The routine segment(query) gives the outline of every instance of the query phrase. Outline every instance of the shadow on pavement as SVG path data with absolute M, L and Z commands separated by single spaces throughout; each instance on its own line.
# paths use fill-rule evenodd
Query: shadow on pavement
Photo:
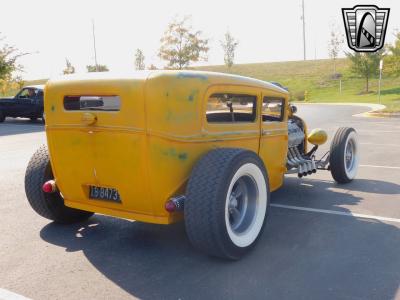
M 374 220 L 271 208 L 266 229 L 254 250 L 237 263 L 207 257 L 192 248 L 186 236 L 183 223 L 167 226 L 146 224 L 97 215 L 84 223 L 67 226 L 50 223 L 41 230 L 41 238 L 48 242 L 65 248 L 67 252 L 82 251 L 89 261 L 110 280 L 132 295 L 142 299 L 341 299 L 393 299 L 398 292 L 400 280 L 400 230 L 396 226 Z M 291 193 L 301 194 L 311 193 L 321 199 L 334 199 L 327 209 L 334 209 L 341 204 L 356 205 L 361 199 L 344 192 L 329 189 L 327 184 L 314 182 L 312 186 L 298 186 L 290 185 L 283 187 Z M 287 193 L 274 193 L 272 198 L 274 203 L 280 203 Z
M 42 121 L 40 120 L 31 121 L 30 119 L 16 118 L 6 118 L 6 120 L 2 123 L 0 123 L 0 136 L 14 135 L 19 134 L 38 132 L 40 132 L 44 131 L 44 125 Z

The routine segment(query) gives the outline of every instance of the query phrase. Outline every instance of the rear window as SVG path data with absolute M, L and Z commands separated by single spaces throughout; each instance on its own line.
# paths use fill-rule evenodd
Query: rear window
M 254 122 L 256 118 L 256 103 L 257 97 L 252 95 L 242 94 L 220 93 L 215 93 L 210 96 L 207 103 L 207 108 L 206 115 L 208 123 L 226 123 L 249 122 Z
M 119 111 L 121 102 L 119 96 L 91 96 L 64 96 L 64 108 L 70 111 L 83 110 L 106 111 Z

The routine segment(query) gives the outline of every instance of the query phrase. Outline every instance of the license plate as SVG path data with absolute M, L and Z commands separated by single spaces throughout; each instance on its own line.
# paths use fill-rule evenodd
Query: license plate
M 92 199 L 103 200 L 117 202 L 121 202 L 120 196 L 117 190 L 113 188 L 102 187 L 94 186 L 89 186 L 89 198 Z

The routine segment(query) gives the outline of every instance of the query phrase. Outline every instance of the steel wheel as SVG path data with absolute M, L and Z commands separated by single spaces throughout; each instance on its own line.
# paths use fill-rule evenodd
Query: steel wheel
M 343 127 L 338 129 L 333 139 L 330 150 L 330 168 L 332 175 L 336 182 L 341 183 L 347 183 L 354 179 L 357 173 L 358 166 L 359 162 L 359 153 L 357 135 L 356 131 L 352 128 Z
M 346 175 L 350 178 L 353 179 L 357 173 L 358 165 L 359 158 L 357 148 L 357 141 L 355 132 L 351 132 L 347 137 L 345 146 L 344 157 Z
M 255 241 L 262 227 L 264 221 L 267 203 L 268 201 L 263 174 L 257 166 L 253 164 L 245 164 L 237 170 L 231 181 L 227 194 L 225 212 L 225 220 L 228 233 L 233 243 L 239 247 L 246 247 Z

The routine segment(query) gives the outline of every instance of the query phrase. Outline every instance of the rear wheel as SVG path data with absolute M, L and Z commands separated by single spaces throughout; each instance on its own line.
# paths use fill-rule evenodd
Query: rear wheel
M 229 149 L 219 149 L 211 151 L 202 158 L 194 168 L 189 181 L 187 191 L 187 198 L 185 204 L 184 211 L 186 230 L 190 240 L 195 247 L 210 255 L 231 259 L 239 259 L 255 245 L 263 229 L 269 204 L 269 192 L 267 172 L 258 155 L 248 150 L 227 148 Z
M 64 205 L 64 200 L 59 192 L 49 193 L 45 193 L 42 191 L 42 187 L 45 182 L 54 178 L 49 159 L 47 147 L 43 144 L 33 155 L 28 165 L 25 176 L 25 190 L 27 198 L 32 208 L 41 216 L 59 223 L 71 223 L 83 221 L 93 215 L 94 213 L 70 208 Z
M 359 161 L 358 140 L 356 131 L 352 128 L 347 127 L 339 128 L 335 135 L 331 144 L 330 151 L 330 168 L 332 176 L 336 182 L 341 183 L 347 183 L 353 180 L 357 173 Z

